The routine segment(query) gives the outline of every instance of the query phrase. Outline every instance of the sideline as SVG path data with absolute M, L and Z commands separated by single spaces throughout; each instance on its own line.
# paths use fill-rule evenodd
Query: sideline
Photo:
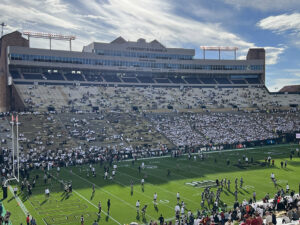
M 23 203 L 18 196 L 16 197 L 14 197 L 20 207 L 25 215 L 25 218 L 29 213 L 29 212 Z M 8 185 L 8 187 L 12 195 L 14 196 L 14 194 L 13 189 L 11 185 Z

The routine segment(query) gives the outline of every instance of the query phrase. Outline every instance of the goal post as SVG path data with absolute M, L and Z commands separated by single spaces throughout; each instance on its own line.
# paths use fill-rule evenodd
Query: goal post
M 11 178 L 5 180 L 4 185 L 5 186 L 7 186 L 7 182 L 10 181 L 17 180 L 15 181 L 19 182 L 20 176 L 20 172 L 19 145 L 19 124 L 18 115 L 14 116 L 12 113 L 11 121 L 10 122 L 11 126 L 11 130 L 12 148 L 12 173 Z M 14 130 L 14 126 L 16 126 L 16 136 Z

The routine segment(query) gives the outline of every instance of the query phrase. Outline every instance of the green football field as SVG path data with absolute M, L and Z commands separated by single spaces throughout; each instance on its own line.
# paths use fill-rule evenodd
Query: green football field
M 273 171 L 280 187 L 284 188 L 288 182 L 291 190 L 298 192 L 300 180 L 300 158 L 295 155 L 290 161 L 291 150 L 295 150 L 300 145 L 282 145 L 243 150 L 231 150 L 205 153 L 206 159 L 202 161 L 198 158 L 189 160 L 187 155 L 176 158 L 167 157 L 138 160 L 132 165 L 131 160 L 117 163 L 118 168 L 115 179 L 103 180 L 104 170 L 99 164 L 95 165 L 97 177 L 87 176 L 89 169 L 88 165 L 73 167 L 63 168 L 57 178 L 56 168 L 50 171 L 53 176 L 47 184 L 43 184 L 43 172 L 34 170 L 30 175 L 31 180 L 36 174 L 40 175 L 31 197 L 27 198 L 27 193 L 19 193 L 20 198 L 31 215 L 37 219 L 37 224 L 70 225 L 80 224 L 80 216 L 83 215 L 85 219 L 85 224 L 92 224 L 94 220 L 99 219 L 99 224 L 128 224 L 132 222 L 144 223 L 157 219 L 162 214 L 166 220 L 174 220 L 174 208 L 177 203 L 176 193 L 180 191 L 180 197 L 185 203 L 187 209 L 195 212 L 200 209 L 201 193 L 204 187 L 200 187 L 202 181 L 214 181 L 218 179 L 226 178 L 231 180 L 231 192 L 225 189 L 221 194 L 221 200 L 231 207 L 234 201 L 234 179 L 243 177 L 244 181 L 243 188 L 239 188 L 238 197 L 239 201 L 251 198 L 254 190 L 259 201 L 269 192 L 272 198 L 276 190 L 269 176 Z M 3 201 L 5 209 L 12 212 L 11 220 L 13 224 L 25 223 L 25 214 L 10 192 L 8 198 Z M 61 180 L 73 182 L 73 193 L 69 195 L 64 194 Z M 137 214 L 135 203 L 140 199 L 141 207 L 148 205 L 145 215 Z M 253 157 L 254 162 L 247 165 L 244 161 L 240 166 L 237 159 L 242 159 L 244 155 L 249 158 Z M 269 155 L 276 161 L 274 166 L 263 163 Z M 99 200 L 102 204 L 102 211 L 100 220 L 97 215 Z M 156 209 L 153 203 L 153 196 L 156 191 L 158 198 L 158 204 Z M 44 191 L 47 186 L 51 192 L 49 200 L 45 197 Z M 279 162 L 287 160 L 287 167 L 282 169 Z M 111 202 L 111 208 L 108 216 L 107 205 L 108 198 Z M 139 173 L 138 166 L 145 162 L 145 168 Z M 143 191 L 141 185 L 141 178 L 145 178 L 145 186 Z M 131 195 L 130 181 L 134 182 L 133 194 Z M 95 184 L 95 194 L 91 193 L 93 184 Z M 172 174 L 167 176 L 168 168 Z M 191 185 L 195 183 L 199 182 L 197 186 Z M 227 166 L 227 159 L 231 161 Z M 215 187 L 211 189 L 216 191 Z

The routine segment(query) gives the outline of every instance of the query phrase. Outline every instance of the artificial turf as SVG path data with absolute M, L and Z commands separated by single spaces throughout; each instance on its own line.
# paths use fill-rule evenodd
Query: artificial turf
M 259 201 L 268 193 L 272 196 L 277 190 L 270 178 L 270 174 L 274 172 L 280 188 L 285 189 L 286 184 L 289 183 L 290 189 L 298 192 L 300 179 L 300 159 L 295 153 L 290 161 L 290 152 L 300 145 L 285 145 L 277 146 L 272 146 L 241 150 L 235 150 L 204 153 L 207 158 L 194 160 L 193 157 L 189 160 L 187 155 L 176 158 L 167 157 L 138 160 L 132 165 L 131 161 L 117 162 L 118 167 L 115 178 L 103 180 L 104 170 L 99 164 L 93 165 L 96 169 L 96 178 L 89 171 L 89 165 L 62 168 L 58 176 L 55 168 L 49 171 L 53 176 L 47 184 L 43 184 L 43 170 L 33 170 L 30 175 L 30 180 L 38 173 L 39 178 L 33 191 L 33 195 L 28 198 L 26 192 L 19 194 L 30 214 L 37 219 L 37 224 L 66 225 L 80 224 L 80 216 L 83 215 L 85 219 L 85 224 L 91 224 L 98 219 L 98 201 L 102 202 L 102 212 L 98 224 L 128 224 L 132 222 L 145 223 L 156 219 L 162 214 L 166 220 L 174 220 L 175 213 L 174 209 L 177 202 L 176 193 L 180 191 L 180 197 L 185 203 L 187 209 L 195 212 L 200 206 L 202 188 L 193 186 L 188 184 L 196 181 L 211 180 L 226 178 L 231 180 L 231 191 L 225 189 L 221 194 L 221 200 L 227 204 L 228 208 L 232 207 L 234 200 L 234 179 L 243 177 L 244 181 L 243 188 L 239 188 L 238 200 L 249 199 L 255 190 Z M 25 223 L 25 215 L 9 192 L 8 198 L 3 202 L 6 209 L 12 212 L 11 221 L 15 224 Z M 62 182 L 72 181 L 73 187 L 73 193 L 68 195 L 64 194 Z M 138 217 L 135 205 L 138 199 L 141 203 L 140 210 L 144 205 L 148 206 L 144 217 L 141 212 Z M 242 159 L 245 154 L 249 159 L 253 158 L 254 162 L 238 164 L 238 159 Z M 276 161 L 274 166 L 263 163 L 269 155 Z M 153 203 L 153 196 L 156 191 L 158 198 L 158 204 L 156 209 Z M 44 196 L 45 187 L 49 187 L 51 193 L 49 199 Z M 108 216 L 106 203 L 109 198 L 111 202 L 111 208 Z M 279 162 L 287 160 L 287 167 L 282 169 Z M 145 168 L 139 173 L 138 166 L 145 162 Z M 141 178 L 145 179 L 144 191 L 141 188 Z M 95 184 L 95 194 L 91 193 L 93 184 Z M 130 182 L 134 183 L 132 196 Z M 172 174 L 167 176 L 168 168 Z M 227 158 L 231 163 L 227 166 Z M 216 187 L 211 189 L 215 191 Z

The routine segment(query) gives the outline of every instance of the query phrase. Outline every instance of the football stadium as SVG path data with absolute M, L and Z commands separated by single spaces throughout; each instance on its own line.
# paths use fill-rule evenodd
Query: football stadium
M 110 224 L 217 224 L 221 225 L 242 224 L 254 225 L 271 224 L 298 224 L 300 211 L 300 109 L 300 92 L 290 87 L 271 93 L 265 85 L 266 67 L 266 53 L 264 48 L 249 48 L 245 59 L 238 59 L 236 55 L 237 47 L 224 47 L 201 46 L 203 58 L 196 57 L 195 49 L 179 48 L 170 48 L 156 40 L 146 40 L 141 38 L 136 41 L 128 41 L 120 36 L 110 42 L 93 42 L 82 47 L 82 51 L 72 51 L 72 42 L 76 37 L 44 33 L 15 31 L 2 36 L 0 42 L 0 131 L 1 146 L 0 150 L 1 180 L 1 224 L 37 224 L 41 225 Z M 51 40 L 69 40 L 70 50 L 51 50 Z M 33 38 L 49 39 L 50 47 L 34 48 L 30 43 Z M 219 56 L 214 59 L 206 58 L 207 51 L 216 51 Z M 232 60 L 220 57 L 224 51 L 232 53 Z

